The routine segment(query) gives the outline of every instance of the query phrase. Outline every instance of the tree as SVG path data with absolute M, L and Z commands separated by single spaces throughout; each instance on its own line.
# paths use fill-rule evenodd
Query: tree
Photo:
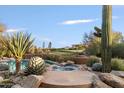
M 85 52 L 90 55 L 94 55 L 101 56 L 101 38 L 99 37 L 94 36 L 94 32 L 90 32 L 89 34 L 87 33 L 84 34 L 83 40 L 83 44 L 85 47 Z M 111 37 L 112 35 L 112 47 L 121 43 L 123 43 L 123 36 L 121 32 L 117 32 L 113 31 Z
M 31 34 L 25 34 L 22 32 L 17 32 L 19 33 L 15 33 L 11 35 L 8 34 L 7 36 L 3 36 L 4 39 L 0 39 L 2 43 L 13 55 L 16 61 L 16 74 L 18 74 L 20 70 L 20 63 L 23 58 L 23 57 L 25 54 L 32 46 L 34 39 L 31 39 Z
M 101 51 L 101 38 L 95 37 L 93 33 L 93 32 L 88 33 L 90 34 L 85 33 L 84 35 L 83 42 L 83 46 L 84 44 L 86 54 L 93 55 L 99 55 Z

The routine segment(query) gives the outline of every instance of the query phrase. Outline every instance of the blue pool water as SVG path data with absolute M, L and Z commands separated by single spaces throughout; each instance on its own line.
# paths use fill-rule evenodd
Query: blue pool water
M 16 62 L 13 60 L 9 61 L 7 63 L 9 66 L 9 71 L 11 72 L 15 72 L 16 70 Z M 28 64 L 29 60 L 23 59 L 21 62 L 21 68 L 19 69 L 24 70 L 28 67 Z M 45 63 L 51 65 L 58 65 L 58 63 L 50 60 L 45 60 Z
M 47 64 L 52 65 L 53 71 L 70 71 L 79 70 L 79 67 L 76 65 L 72 64 L 60 65 L 59 63 L 49 60 L 45 60 L 46 65 Z M 16 71 L 16 63 L 13 59 L 12 61 L 7 62 L 9 66 L 9 71 L 13 73 Z M 21 62 L 21 70 L 25 70 L 28 66 L 28 64 L 29 60 L 25 60 L 24 58 Z
M 14 60 L 10 61 L 7 62 L 9 66 L 9 71 L 11 72 L 15 72 L 16 68 L 16 64 Z M 26 68 L 28 65 L 28 60 L 22 60 L 21 63 L 21 70 L 27 69 Z

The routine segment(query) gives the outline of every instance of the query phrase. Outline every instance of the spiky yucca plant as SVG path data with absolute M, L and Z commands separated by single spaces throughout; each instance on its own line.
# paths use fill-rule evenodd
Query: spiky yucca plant
M 20 63 L 22 59 L 25 54 L 30 48 L 31 47 L 34 40 L 35 39 L 31 39 L 31 34 L 27 34 L 26 32 L 26 34 L 22 32 L 17 32 L 19 33 L 10 34 L 12 35 L 8 34 L 6 35 L 8 36 L 4 36 L 2 37 L 4 38 L 0 39 L 2 43 L 11 53 L 14 57 L 16 61 L 16 73 L 17 75 L 20 70 Z
M 41 75 L 45 70 L 45 63 L 43 59 L 39 57 L 32 57 L 29 62 L 28 65 L 28 66 L 25 72 L 28 74 L 30 74 Z

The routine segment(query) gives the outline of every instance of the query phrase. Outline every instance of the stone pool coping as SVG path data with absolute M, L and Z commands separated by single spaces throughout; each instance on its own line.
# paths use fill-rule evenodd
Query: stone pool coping
M 95 75 L 95 74 L 88 71 L 46 71 L 48 72 L 44 73 L 43 77 L 44 75 L 44 77 L 40 86 L 41 87 L 46 88 L 44 87 L 51 88 L 88 88 L 92 87 L 92 79 Z

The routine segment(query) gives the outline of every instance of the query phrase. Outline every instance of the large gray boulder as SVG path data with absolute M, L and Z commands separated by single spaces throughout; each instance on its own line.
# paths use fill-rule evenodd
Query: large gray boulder
M 27 88 L 38 88 L 40 85 L 42 81 L 43 77 L 42 75 L 36 76 L 38 75 L 29 75 L 23 82 L 21 85 L 22 87 Z
M 124 88 L 124 79 L 121 78 L 117 76 L 110 73 L 101 73 L 100 75 L 99 73 L 99 78 L 105 83 L 110 86 L 116 88 Z
M 111 71 L 111 73 L 117 76 L 124 78 L 124 71 L 113 71 L 115 70 Z

